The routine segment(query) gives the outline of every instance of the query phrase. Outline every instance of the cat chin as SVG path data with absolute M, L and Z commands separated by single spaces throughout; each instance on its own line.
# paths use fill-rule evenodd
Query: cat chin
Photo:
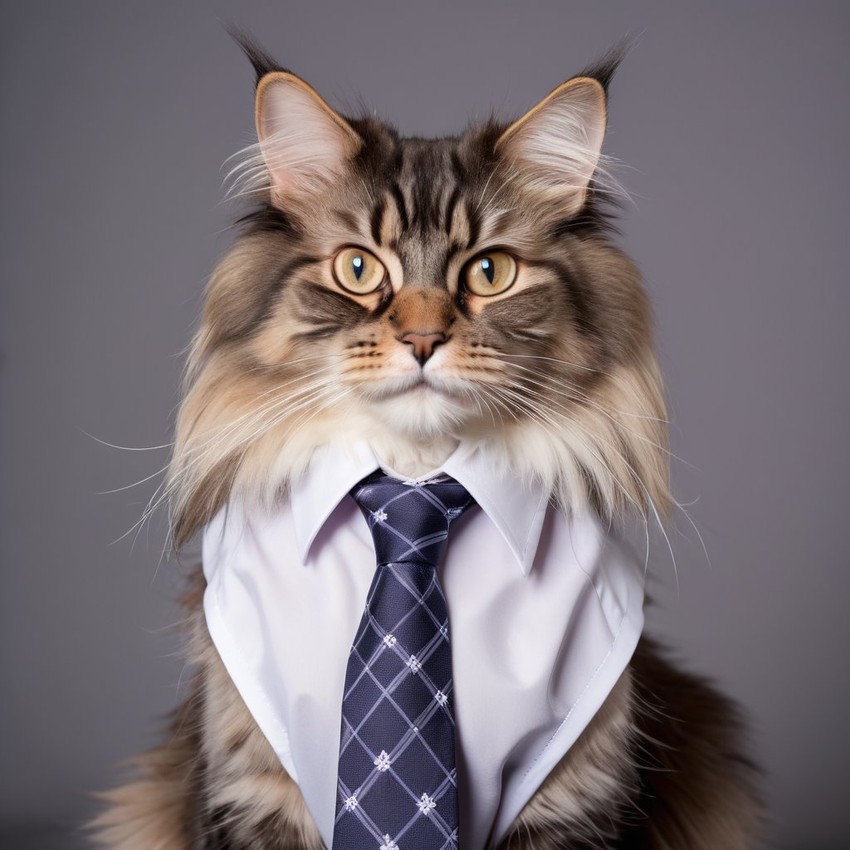
M 407 392 L 375 400 L 370 407 L 378 431 L 389 431 L 393 435 L 419 442 L 441 439 L 448 433 L 456 433 L 461 425 L 469 418 L 469 409 L 460 401 L 426 387 L 418 387 Z

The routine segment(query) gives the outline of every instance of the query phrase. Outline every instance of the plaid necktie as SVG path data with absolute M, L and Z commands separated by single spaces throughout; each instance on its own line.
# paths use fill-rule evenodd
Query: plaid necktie
M 451 659 L 446 601 L 436 571 L 451 523 L 475 502 L 456 480 L 443 475 L 425 482 L 404 483 L 378 471 L 360 482 L 351 492 L 367 520 L 374 539 L 378 565 L 348 661 L 343 702 L 336 816 L 332 850 L 455 850 L 458 846 L 458 813 Z

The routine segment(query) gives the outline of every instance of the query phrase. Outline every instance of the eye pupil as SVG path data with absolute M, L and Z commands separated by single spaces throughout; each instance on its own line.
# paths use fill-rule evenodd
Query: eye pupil
M 362 256 L 358 255 L 352 258 L 352 263 L 354 274 L 357 280 L 361 279 L 364 269 L 364 261 Z
M 517 262 L 512 255 L 505 251 L 494 248 L 487 253 L 483 252 L 472 259 L 462 269 L 459 285 L 472 294 L 484 298 L 502 294 L 512 287 L 517 277 Z
M 480 267 L 488 282 L 492 284 L 495 276 L 495 266 L 493 262 L 490 258 L 486 257 L 481 259 L 480 263 Z

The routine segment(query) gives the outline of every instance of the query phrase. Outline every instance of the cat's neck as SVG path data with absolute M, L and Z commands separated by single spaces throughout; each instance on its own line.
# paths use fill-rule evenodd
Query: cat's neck
M 439 468 L 458 446 L 458 439 L 447 436 L 439 436 L 431 437 L 426 440 L 417 440 L 407 437 L 385 433 L 377 437 L 373 435 L 369 441 L 381 465 L 400 474 L 412 478 L 420 476 Z

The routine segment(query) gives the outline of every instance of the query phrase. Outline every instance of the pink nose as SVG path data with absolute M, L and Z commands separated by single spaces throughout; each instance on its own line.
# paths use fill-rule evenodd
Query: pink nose
M 399 337 L 400 341 L 411 346 L 411 352 L 420 365 L 424 366 L 425 362 L 432 356 L 434 350 L 437 346 L 446 342 L 447 338 L 446 334 L 442 332 L 409 332 Z

